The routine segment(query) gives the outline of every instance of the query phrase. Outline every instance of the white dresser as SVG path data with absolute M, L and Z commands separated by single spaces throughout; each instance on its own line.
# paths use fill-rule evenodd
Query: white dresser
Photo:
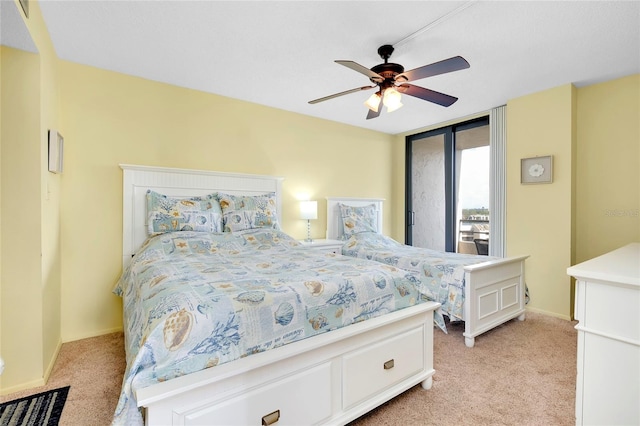
M 567 273 L 576 278 L 575 307 L 575 316 L 578 323 L 576 402 L 576 425 L 640 425 L 640 243 L 632 243 L 609 253 L 568 268 Z

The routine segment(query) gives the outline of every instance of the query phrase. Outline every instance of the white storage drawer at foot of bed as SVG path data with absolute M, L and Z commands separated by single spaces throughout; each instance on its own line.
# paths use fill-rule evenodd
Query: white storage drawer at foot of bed
M 330 363 L 325 363 L 320 365 L 277 381 L 269 385 L 261 386 L 253 390 L 246 391 L 219 402 L 213 407 L 207 406 L 191 410 L 183 414 L 184 425 L 205 425 L 222 424 L 230 426 L 235 425 L 239 426 L 264 424 L 291 425 L 316 424 L 331 416 L 331 388 Z
M 247 357 L 140 389 L 136 391 L 138 405 L 146 408 L 146 426 L 187 425 L 260 425 L 265 416 L 265 424 L 286 425 L 344 425 L 417 384 L 428 390 L 432 386 L 433 366 L 433 311 L 440 306 L 432 301 L 423 303 Z
M 416 373 L 421 371 L 424 367 L 424 353 L 423 328 L 417 328 L 375 345 L 371 347 L 350 353 L 343 358 L 343 373 L 344 377 L 343 390 L 343 407 L 347 409 L 370 396 L 379 392 L 392 385 L 398 383 Z

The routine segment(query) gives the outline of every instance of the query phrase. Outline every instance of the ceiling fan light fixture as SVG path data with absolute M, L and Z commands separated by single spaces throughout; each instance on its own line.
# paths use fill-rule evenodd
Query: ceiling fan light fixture
M 378 112 L 379 107 L 380 103 L 380 95 L 378 91 L 370 96 L 364 104 L 368 107 L 371 111 Z
M 392 45 L 383 45 L 378 50 L 379 55 L 383 58 L 384 63 L 368 68 L 349 60 L 336 60 L 335 62 L 368 77 L 373 86 L 365 86 L 337 93 L 310 101 L 309 104 L 314 104 L 345 95 L 369 89 L 379 89 L 364 103 L 369 110 L 366 117 L 367 120 L 379 117 L 381 112 L 381 105 L 386 106 L 389 113 L 403 107 L 401 100 L 403 94 L 446 107 L 450 106 L 458 100 L 458 98 L 419 86 L 414 85 L 407 82 L 469 68 L 469 63 L 460 56 L 453 57 L 406 71 L 402 65 L 387 61 L 395 49 Z
M 389 88 L 384 91 L 383 103 L 387 108 L 387 112 L 392 112 L 402 107 L 403 105 L 401 102 L 401 95 L 395 88 Z

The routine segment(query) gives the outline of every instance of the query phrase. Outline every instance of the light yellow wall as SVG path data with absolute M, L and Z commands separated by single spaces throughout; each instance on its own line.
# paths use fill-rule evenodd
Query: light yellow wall
M 40 147 L 40 184 L 41 226 L 41 277 L 43 302 L 42 307 L 42 322 L 43 368 L 45 380 L 51 372 L 58 352 L 61 346 L 61 273 L 60 204 L 61 199 L 60 188 L 61 175 L 48 172 L 48 131 L 57 129 L 59 105 L 57 68 L 58 60 L 37 2 L 30 2 L 30 16 L 28 22 L 30 33 L 38 49 L 40 60 L 40 131 L 39 135 Z
M 2 61 L 3 57 L 2 53 L 4 49 L 0 45 L 0 358 L 2 355 L 2 225 L 2 187 L 1 183 L 2 169 L 2 99 Z M 0 389 L 2 389 L 2 377 L 0 374 Z
M 534 310 L 569 319 L 571 304 L 571 282 L 565 270 L 571 265 L 572 235 L 572 158 L 576 139 L 573 133 L 575 88 L 571 85 L 565 85 L 507 102 L 507 131 L 506 252 L 508 256 L 522 254 L 531 255 L 526 262 L 526 280 L 531 298 L 528 308 Z M 520 161 L 523 157 L 553 155 L 553 183 L 529 185 L 520 183 Z
M 61 61 L 60 70 L 62 111 L 61 128 L 65 137 L 65 167 L 62 179 L 62 263 L 63 290 L 62 317 L 63 341 L 69 341 L 120 329 L 122 325 L 121 299 L 110 293 L 121 272 L 122 240 L 122 172 L 117 164 L 124 163 L 250 173 L 283 176 L 283 229 L 298 239 L 306 237 L 306 222 L 298 219 L 297 195 L 303 192 L 318 201 L 319 217 L 311 223 L 313 238 L 323 238 L 326 230 L 326 196 L 392 197 L 391 136 L 271 108 Z
M 0 180 L 2 199 L 1 229 L 2 229 L 1 244 L 2 262 L 1 279 L 2 307 L 0 324 L 2 328 L 2 355 L 6 364 L 2 379 L 3 389 L 27 382 L 31 385 L 40 384 L 43 376 L 42 361 L 42 303 L 40 253 L 41 232 L 39 131 L 40 127 L 40 65 L 38 55 L 0 46 L 2 50 L 2 124 Z
M 2 70 L 1 117 L 3 124 L 0 142 L 1 224 L 1 299 L 0 322 L 2 355 L 6 363 L 0 390 L 4 394 L 43 384 L 50 373 L 61 343 L 61 302 L 59 214 L 59 177 L 47 173 L 47 128 L 57 128 L 58 105 L 57 80 L 57 59 L 37 2 L 30 2 L 30 18 L 23 21 L 40 54 L 27 53 L 2 46 Z M 20 5 L 16 2 L 15 7 L 22 13 Z
M 576 218 L 577 223 L 576 250 L 576 263 L 581 262 L 600 255 L 634 241 L 640 241 L 640 74 L 578 89 L 577 118 L 578 143 L 577 147 Z

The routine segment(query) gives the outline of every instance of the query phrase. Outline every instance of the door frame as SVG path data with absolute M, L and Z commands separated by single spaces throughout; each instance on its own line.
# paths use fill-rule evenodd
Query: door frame
M 456 210 L 455 178 L 456 174 L 455 147 L 455 132 L 482 126 L 489 125 L 489 115 L 411 135 L 405 136 L 405 244 L 412 245 L 413 235 L 414 215 L 412 199 L 412 153 L 413 143 L 432 136 L 444 135 L 445 201 L 445 251 L 450 252 L 455 252 L 456 246 L 455 218 Z

